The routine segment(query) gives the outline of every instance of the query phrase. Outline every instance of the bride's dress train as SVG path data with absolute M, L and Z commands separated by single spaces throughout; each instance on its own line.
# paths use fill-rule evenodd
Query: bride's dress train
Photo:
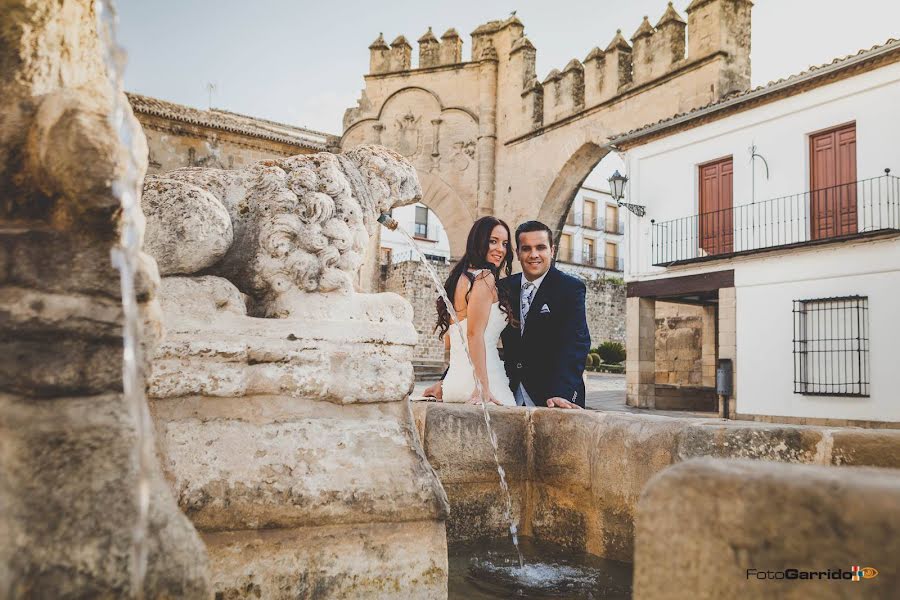
M 499 301 L 491 305 L 489 318 L 484 333 L 486 356 L 486 366 L 490 390 L 496 400 L 504 405 L 516 406 L 515 398 L 509 387 L 509 381 L 502 361 L 496 348 L 501 334 L 507 323 L 506 318 L 500 308 Z M 468 360 L 456 326 L 452 325 L 450 329 L 445 335 L 450 335 L 450 365 L 442 386 L 442 397 L 444 402 L 468 402 L 475 387 L 475 382 L 472 367 Z M 466 318 L 459 322 L 463 332 L 466 332 Z

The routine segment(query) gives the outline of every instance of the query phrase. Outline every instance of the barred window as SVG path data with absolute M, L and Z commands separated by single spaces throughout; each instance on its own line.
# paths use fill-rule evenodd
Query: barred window
M 869 377 L 868 298 L 860 296 L 843 297 L 803 300 L 794 300 L 794 336 L 793 343 L 794 365 L 794 392 L 799 394 L 829 396 L 869 396 Z

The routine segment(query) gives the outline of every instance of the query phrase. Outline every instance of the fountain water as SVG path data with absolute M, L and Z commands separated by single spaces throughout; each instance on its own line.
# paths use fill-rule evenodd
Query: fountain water
M 524 568 L 524 558 L 519 546 L 517 522 L 512 518 L 512 510 L 511 497 L 504 470 L 500 463 L 497 437 L 491 425 L 490 414 L 487 407 L 486 396 L 480 382 L 475 374 L 475 368 L 466 341 L 466 336 L 459 322 L 454 307 L 436 273 L 424 255 L 419 249 L 410 235 L 392 219 L 386 215 L 382 215 L 378 220 L 387 227 L 401 233 L 412 250 L 419 258 L 433 282 L 450 315 L 452 328 L 456 331 L 468 361 L 473 371 L 473 377 L 478 395 L 481 400 L 482 411 L 490 440 L 502 490 L 506 501 L 505 518 L 509 523 L 509 529 L 512 541 L 517 551 L 520 568 Z
M 137 134 L 134 120 L 128 118 L 127 100 L 124 91 L 123 75 L 127 57 L 126 52 L 117 42 L 117 14 L 112 0 L 99 0 L 96 4 L 97 27 L 109 81 L 114 91 L 114 104 L 109 119 L 123 146 L 129 149 L 125 173 L 112 183 L 113 194 L 119 199 L 122 211 L 122 221 L 119 247 L 112 249 L 112 263 L 120 273 L 120 281 L 124 321 L 123 330 L 123 391 L 135 424 L 138 473 L 136 496 L 138 511 L 132 534 L 133 538 L 131 557 L 131 587 L 136 598 L 143 599 L 143 585 L 147 564 L 147 534 L 150 492 L 150 474 L 154 451 L 142 371 L 141 323 L 135 287 L 135 278 L 141 254 L 144 217 L 140 205 L 140 179 L 139 158 L 135 156 L 133 140 Z

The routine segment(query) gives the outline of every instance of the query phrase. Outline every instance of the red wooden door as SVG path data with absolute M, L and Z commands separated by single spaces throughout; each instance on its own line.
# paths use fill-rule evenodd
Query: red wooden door
M 699 228 L 700 246 L 709 255 L 729 253 L 733 251 L 733 162 L 731 157 L 700 166 L 700 205 Z
M 811 166 L 810 203 L 811 239 L 819 239 L 852 234 L 857 232 L 856 161 L 856 138 L 855 123 L 810 136 L 810 162 Z

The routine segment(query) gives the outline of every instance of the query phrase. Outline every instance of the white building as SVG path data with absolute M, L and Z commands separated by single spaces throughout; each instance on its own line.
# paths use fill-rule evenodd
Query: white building
M 433 211 L 421 203 L 397 208 L 391 210 L 391 216 L 398 222 L 401 227 L 413 237 L 417 247 L 428 259 L 438 262 L 448 262 L 450 258 L 450 245 L 445 229 Z M 385 228 L 380 228 L 380 264 L 385 265 L 417 259 L 409 247 L 407 238 L 397 231 L 392 231 Z
M 622 252 L 625 227 L 624 219 L 617 204 L 611 197 L 608 191 L 584 185 L 578 191 L 569 212 L 560 238 L 557 256 L 557 265 L 561 270 L 596 276 L 604 274 L 622 276 L 624 261 Z
M 627 242 L 627 283 L 628 404 L 653 408 L 656 398 L 654 340 L 656 303 L 665 301 L 700 304 L 711 318 L 703 337 L 703 383 L 715 385 L 715 367 L 722 358 L 732 360 L 735 384 L 727 408 L 736 418 L 829 424 L 900 425 L 900 216 L 900 41 L 893 41 L 614 139 L 615 148 L 625 152 L 629 184 L 626 201 L 646 205 L 647 215 L 630 223 L 639 227 Z
M 570 210 L 560 240 L 556 266 L 567 272 L 587 274 L 594 276 L 606 275 L 622 276 L 624 261 L 623 255 L 624 219 L 615 201 L 611 199 L 609 192 L 593 187 L 583 186 L 578 192 Z M 421 203 L 394 209 L 391 214 L 403 229 L 411 234 L 419 250 L 429 259 L 440 262 L 448 262 L 451 258 L 448 238 L 444 228 L 433 211 Z M 405 236 L 398 232 L 382 229 L 380 244 L 380 264 L 399 263 L 413 258 Z M 517 224 L 509 223 L 513 235 Z

